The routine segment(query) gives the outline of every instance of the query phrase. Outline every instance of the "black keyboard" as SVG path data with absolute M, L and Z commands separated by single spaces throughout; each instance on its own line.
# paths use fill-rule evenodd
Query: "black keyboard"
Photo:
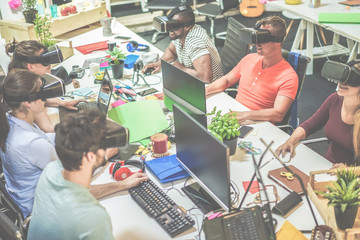
M 176 203 L 167 196 L 165 192 L 161 189 L 151 180 L 148 180 L 141 183 L 137 186 L 129 190 L 131 196 L 138 204 L 142 208 L 161 225 L 164 230 L 167 231 L 170 236 L 173 237 L 191 228 L 194 224 L 194 220 L 182 210 L 179 207 Z
M 261 214 L 261 210 L 257 207 L 251 209 L 246 209 L 243 211 L 224 217 L 223 222 L 224 229 L 225 231 L 226 239 L 239 240 L 256 240 L 267 239 L 267 237 L 263 238 L 263 233 L 260 233 L 260 227 L 262 230 L 264 226 Z

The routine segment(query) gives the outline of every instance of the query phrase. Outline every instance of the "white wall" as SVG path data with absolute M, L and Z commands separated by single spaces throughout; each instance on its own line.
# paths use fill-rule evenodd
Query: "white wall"
M 15 10 L 10 8 L 9 4 L 7 3 L 11 0 L 0 0 L 0 9 L 2 17 L 5 20 L 14 20 L 23 18 L 22 9 L 21 5 L 18 9 Z

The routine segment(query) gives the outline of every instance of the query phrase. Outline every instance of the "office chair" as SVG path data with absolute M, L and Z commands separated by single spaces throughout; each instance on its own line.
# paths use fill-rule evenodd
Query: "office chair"
M 207 17 L 210 21 L 210 35 L 215 45 L 215 38 L 224 39 L 225 39 L 224 35 L 226 34 L 222 33 L 215 34 L 215 18 L 223 15 L 226 11 L 230 9 L 238 6 L 239 2 L 238 0 L 220 0 L 216 2 L 212 3 L 205 4 L 205 5 L 198 8 L 197 7 L 197 0 L 193 0 L 194 2 L 194 13 L 198 15 L 203 15 Z
M 0 212 L 6 215 L 7 219 L 4 218 L 0 220 L 0 228 L 6 231 L 11 236 L 21 236 L 25 239 L 30 219 L 30 216 L 24 219 L 24 217 L 20 209 L 16 203 L 9 194 L 6 189 L 4 183 L 0 180 L 0 202 L 1 210 Z M 10 222 L 12 223 L 10 229 L 9 226 Z M 2 234 L 5 232 L 1 231 L 0 233 Z M 13 239 L 20 239 L 18 238 L 10 238 Z M 17 233 L 18 230 L 20 234 Z
M 249 45 L 241 41 L 239 37 L 239 30 L 245 27 L 245 26 L 233 18 L 231 16 L 228 21 L 226 36 L 224 45 L 220 54 L 222 64 L 223 68 L 224 74 L 226 74 L 232 70 L 239 62 L 244 56 L 248 54 L 249 50 Z
M 292 132 L 295 128 L 299 126 L 299 120 L 297 116 L 297 106 L 298 102 L 297 101 L 302 89 L 303 83 L 305 78 L 306 72 L 307 67 L 311 60 L 309 57 L 302 55 L 301 54 L 298 58 L 298 64 L 297 69 L 294 69 L 298 76 L 298 89 L 294 100 L 290 108 L 286 114 L 281 122 L 277 124 L 276 125 L 283 130 L 289 133 L 293 133 Z M 282 55 L 284 59 L 288 61 L 289 55 L 289 51 L 282 49 Z
M 167 12 L 168 11 L 182 4 L 187 4 L 191 5 L 191 0 L 148 0 L 148 1 L 145 7 L 147 9 L 151 12 L 153 12 L 159 10 L 163 11 L 163 16 L 165 16 Z M 153 34 L 151 42 L 154 43 L 158 42 L 157 41 L 157 37 L 158 37 L 160 33 L 156 31 Z
M 24 237 L 23 239 L 23 235 L 17 225 L 13 224 L 15 223 L 11 221 L 6 214 L 0 211 L 0 239 L 18 240 L 25 239 Z

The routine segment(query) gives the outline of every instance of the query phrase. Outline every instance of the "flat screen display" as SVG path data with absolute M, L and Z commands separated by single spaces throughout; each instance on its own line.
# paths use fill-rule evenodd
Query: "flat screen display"
M 175 134 L 177 158 L 184 168 L 196 181 L 220 206 L 226 210 L 230 210 L 230 185 L 229 162 L 229 148 L 217 139 L 205 128 L 183 110 L 175 104 L 173 107 L 174 114 Z
M 162 60 L 162 68 L 163 90 L 165 96 L 164 103 L 167 108 L 172 111 L 172 107 L 175 102 L 184 110 L 193 117 L 204 126 L 206 127 L 206 106 L 205 87 L 205 83 L 193 76 L 187 73 L 167 62 Z

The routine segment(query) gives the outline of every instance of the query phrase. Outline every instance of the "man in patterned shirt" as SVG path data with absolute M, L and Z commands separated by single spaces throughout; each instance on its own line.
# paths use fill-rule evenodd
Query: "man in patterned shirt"
M 162 59 L 168 62 L 174 62 L 174 65 L 186 72 L 198 78 L 204 82 L 209 83 L 223 75 L 221 60 L 216 48 L 204 29 L 200 26 L 195 24 L 195 17 L 193 11 L 189 5 L 182 5 L 173 9 L 167 17 L 172 20 L 176 20 L 183 24 L 176 30 L 168 32 L 172 41 L 161 58 Z M 156 73 L 161 71 L 161 61 L 159 61 L 145 65 L 143 71 L 149 68 L 153 68 L 152 73 Z

